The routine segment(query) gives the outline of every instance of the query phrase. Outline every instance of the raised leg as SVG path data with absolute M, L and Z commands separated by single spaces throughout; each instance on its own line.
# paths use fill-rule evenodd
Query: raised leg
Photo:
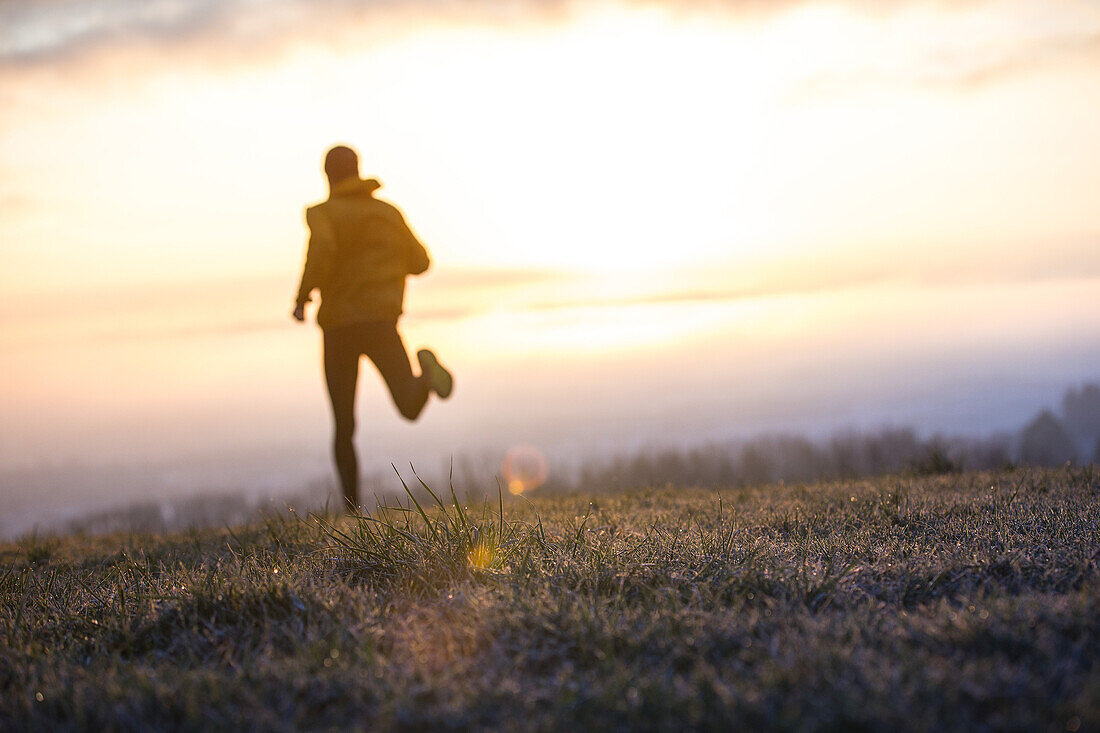
M 379 323 L 377 330 L 367 342 L 365 352 L 368 357 L 373 361 L 387 385 L 395 405 L 402 416 L 411 421 L 415 420 L 423 410 L 429 395 L 429 387 L 424 375 L 414 376 L 408 355 L 395 323 Z

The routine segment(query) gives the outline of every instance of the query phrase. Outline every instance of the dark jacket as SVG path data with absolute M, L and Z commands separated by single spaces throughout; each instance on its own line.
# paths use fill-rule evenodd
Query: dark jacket
M 306 218 L 310 233 L 307 255 L 297 299 L 298 304 L 310 302 L 312 289 L 318 288 L 322 297 L 316 320 L 322 329 L 330 329 L 365 321 L 395 319 L 401 314 L 406 276 L 420 274 L 428 269 L 430 262 L 426 250 L 410 230 L 399 210 L 390 204 L 374 198 L 372 193 L 381 186 L 376 180 L 347 179 L 334 185 L 327 200 L 306 210 Z

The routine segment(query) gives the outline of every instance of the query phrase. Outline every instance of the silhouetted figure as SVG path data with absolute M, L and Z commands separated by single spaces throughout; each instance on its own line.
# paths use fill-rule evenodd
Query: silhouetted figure
M 315 288 L 322 296 L 316 319 L 324 334 L 324 371 L 334 417 L 334 456 L 348 511 L 358 507 L 358 464 L 353 439 L 355 428 L 355 397 L 360 357 L 365 354 L 378 368 L 400 413 L 409 420 L 416 420 L 432 391 L 444 399 L 450 395 L 454 379 L 429 349 L 417 352 L 421 375 L 415 376 L 396 324 L 402 310 L 406 276 L 421 274 L 430 267 L 427 251 L 408 228 L 399 209 L 372 196 L 381 185 L 374 179 L 360 180 L 357 154 L 349 147 L 337 146 L 327 152 L 324 165 L 330 188 L 329 199 L 305 210 L 310 236 L 307 255 L 293 316 L 298 322 L 305 319 L 304 308 Z

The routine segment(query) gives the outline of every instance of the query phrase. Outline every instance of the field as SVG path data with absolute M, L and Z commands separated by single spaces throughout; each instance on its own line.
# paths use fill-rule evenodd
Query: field
M 415 729 L 600 730 L 604 729 L 957 730 L 1087 731 L 1100 729 L 1100 480 L 1087 468 L 941 476 L 711 490 L 661 488 L 516 499 L 494 495 L 487 504 L 456 504 L 447 486 L 431 494 L 418 486 L 402 505 L 356 521 L 283 515 L 255 526 L 164 535 L 34 538 L 0 546 L 0 729 Z

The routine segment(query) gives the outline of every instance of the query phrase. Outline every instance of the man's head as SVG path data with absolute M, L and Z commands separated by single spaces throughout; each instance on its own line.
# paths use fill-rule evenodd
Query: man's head
M 340 145 L 332 148 L 327 152 L 324 163 L 324 170 L 331 185 L 348 178 L 359 178 L 358 157 L 356 152 L 349 147 Z

